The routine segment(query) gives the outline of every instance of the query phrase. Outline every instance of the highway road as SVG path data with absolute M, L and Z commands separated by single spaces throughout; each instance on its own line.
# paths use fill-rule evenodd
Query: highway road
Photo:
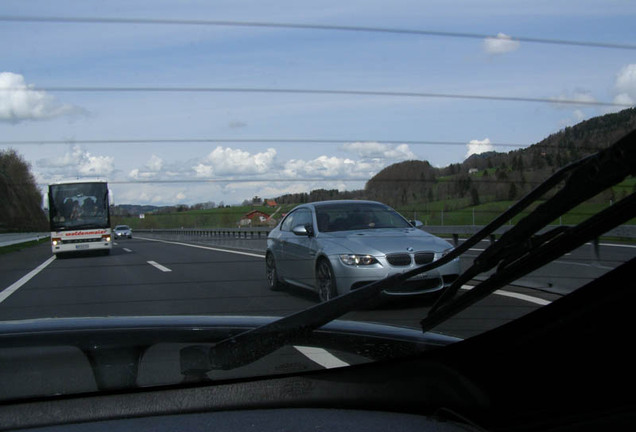
M 11 320 L 50 317 L 169 315 L 236 315 L 285 316 L 317 303 L 316 295 L 308 291 L 291 289 L 283 292 L 272 292 L 267 289 L 264 274 L 263 240 L 259 240 L 249 245 L 226 242 L 214 244 L 189 242 L 185 239 L 158 239 L 137 235 L 134 239 L 118 241 L 109 256 L 77 256 L 53 259 L 47 244 L 3 255 L 0 264 L 0 320 Z M 593 247 L 588 245 L 525 280 L 524 286 L 508 287 L 438 327 L 434 331 L 461 337 L 466 337 L 482 332 L 525 314 L 560 297 L 560 291 L 567 291 L 587 278 L 597 276 L 619 262 L 625 261 L 636 254 L 635 246 L 600 245 L 600 260 L 596 258 Z M 351 312 L 344 319 L 368 321 L 416 327 L 431 305 L 427 300 Z M 464 257 L 464 266 L 480 251 L 476 248 Z

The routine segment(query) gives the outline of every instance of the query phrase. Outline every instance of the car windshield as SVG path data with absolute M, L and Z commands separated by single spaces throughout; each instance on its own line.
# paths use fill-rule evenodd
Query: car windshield
M 3 0 L 0 21 L 2 63 L 0 67 L 0 401 L 206 382 L 220 382 L 372 363 L 443 347 L 493 332 L 563 299 L 636 257 L 635 213 L 627 204 L 636 190 L 631 160 L 636 119 L 636 2 L 596 0 L 576 1 L 335 1 L 86 1 Z M 111 371 L 111 358 L 134 365 L 134 371 Z M 50 335 L 15 342 L 12 335 Z
M 362 229 L 391 228 L 412 228 L 412 225 L 407 221 L 400 214 L 385 206 L 372 204 L 358 204 L 354 203 L 346 204 L 341 204 L 336 203 L 320 205 L 316 207 L 316 217 L 318 221 L 318 227 L 320 231 L 325 232 L 344 231 Z

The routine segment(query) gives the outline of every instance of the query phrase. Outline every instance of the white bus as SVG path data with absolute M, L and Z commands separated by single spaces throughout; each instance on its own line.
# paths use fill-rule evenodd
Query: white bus
M 51 234 L 51 242 L 53 254 L 69 252 L 94 251 L 101 251 L 105 254 L 109 254 L 112 247 L 112 234 L 110 226 L 109 199 L 109 191 L 107 182 L 99 180 L 95 181 L 78 180 L 50 184 L 48 190 L 49 215 Z

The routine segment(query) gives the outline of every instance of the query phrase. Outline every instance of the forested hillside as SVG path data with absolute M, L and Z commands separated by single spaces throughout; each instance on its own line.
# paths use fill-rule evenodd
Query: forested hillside
M 42 209 L 42 196 L 30 171 L 29 165 L 13 150 L 0 151 L 0 232 L 13 231 L 48 231 L 47 219 Z
M 560 131 L 529 147 L 505 153 L 491 152 L 471 156 L 463 162 L 443 168 L 432 167 L 427 161 L 405 161 L 385 168 L 367 182 L 364 190 L 345 192 L 317 190 L 306 194 L 285 195 L 276 199 L 281 203 L 298 203 L 329 199 L 360 198 L 382 201 L 394 207 L 443 202 L 446 209 L 454 209 L 497 201 L 511 201 L 520 198 L 560 167 L 608 146 L 626 134 L 636 129 L 636 109 L 632 108 L 617 113 L 596 117 Z M 623 195 L 632 191 L 624 189 L 605 193 Z M 622 196 L 601 196 L 600 200 L 618 199 Z
M 442 169 L 431 167 L 427 162 L 411 161 L 395 164 L 383 170 L 367 182 L 364 195 L 370 199 L 376 199 L 397 207 L 407 205 L 444 201 L 449 202 L 458 200 L 467 205 L 477 205 L 487 202 L 517 200 L 559 168 L 608 146 L 636 128 L 636 109 L 628 109 L 620 112 L 597 117 L 566 128 L 527 148 L 504 153 L 490 152 L 472 156 L 460 164 L 454 164 Z M 616 193 L 624 195 L 632 190 L 606 192 L 610 195 Z M 622 196 L 602 196 L 601 200 L 618 199 Z

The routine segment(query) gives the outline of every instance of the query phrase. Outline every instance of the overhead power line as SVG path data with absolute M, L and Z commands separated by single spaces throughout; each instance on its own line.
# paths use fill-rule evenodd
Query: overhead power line
M 120 144 L 124 145 L 165 144 L 181 144 L 185 143 L 194 144 L 281 144 L 287 145 L 320 144 L 332 144 L 339 145 L 372 143 L 381 145 L 438 146 L 453 146 L 466 147 L 472 144 L 472 140 L 458 141 L 418 140 L 377 139 L 361 138 L 341 139 L 299 138 L 232 138 L 218 137 L 200 138 L 145 138 L 141 139 L 135 138 L 128 139 L 124 138 L 82 139 L 78 138 L 54 140 L 0 140 L 0 146 L 31 146 L 54 145 L 89 145 Z M 537 144 L 542 149 L 558 148 L 560 143 L 546 144 L 541 142 L 532 144 L 526 143 L 487 142 L 483 144 L 489 147 L 500 149 L 504 148 L 513 149 L 523 149 Z M 576 147 L 580 150 L 598 150 L 597 146 L 583 146 Z
M 37 87 L 29 87 L 29 91 L 64 92 L 147 92 L 170 93 L 252 93 L 275 94 L 304 94 L 327 95 L 372 96 L 389 97 L 432 98 L 499 101 L 516 102 L 547 103 L 561 105 L 596 106 L 620 107 L 627 108 L 634 104 L 606 102 L 602 101 L 569 99 L 547 98 L 538 98 L 514 96 L 481 95 L 421 92 L 410 92 L 363 90 L 315 89 L 271 88 L 225 87 L 198 87 L 164 86 L 160 87 L 152 86 L 115 86 L 111 87 L 105 86 L 47 86 Z M 24 87 L 10 87 L 3 89 L 10 91 L 25 91 Z
M 204 26 L 265 28 L 326 31 L 381 33 L 423 36 L 455 38 L 476 39 L 497 38 L 497 36 L 483 33 L 455 32 L 417 29 L 406 29 L 382 27 L 336 25 L 326 24 L 294 23 L 257 22 L 224 20 L 199 20 L 177 19 L 131 18 L 101 17 L 65 17 L 43 16 L 6 16 L 0 16 L 0 21 L 9 22 L 53 23 L 74 24 L 114 24 L 157 25 Z M 531 43 L 612 49 L 636 50 L 636 45 L 610 42 L 584 41 L 518 36 L 506 40 Z
M 256 183 L 260 184 L 293 183 L 366 183 L 372 180 L 372 177 L 320 177 L 294 178 L 290 177 L 284 178 L 267 177 L 257 178 L 191 178 L 169 179 L 153 179 L 149 178 L 110 180 L 109 179 L 108 184 L 125 185 L 158 184 L 164 185 L 169 184 L 177 185 L 190 184 L 233 184 Z M 507 185 L 514 184 L 518 186 L 528 185 L 535 186 L 541 184 L 543 180 L 527 180 L 523 181 L 519 180 L 504 179 L 498 180 L 486 180 L 478 178 L 470 177 L 471 181 L 481 184 L 500 185 Z M 412 178 L 394 179 L 374 179 L 374 183 L 379 184 L 427 184 L 434 185 L 438 184 L 438 180 L 413 180 Z M 629 184 L 621 184 L 613 187 L 617 190 L 631 190 L 633 186 Z M 43 182 L 39 182 L 38 185 L 47 187 L 48 183 Z M 21 185 L 25 183 L 11 183 L 11 185 Z
M 460 146 L 464 147 L 468 144 L 470 140 L 464 141 L 447 141 L 415 140 L 349 139 L 287 138 L 252 138 L 248 139 L 226 138 L 151 138 L 147 139 L 79 139 L 57 140 L 0 140 L 0 145 L 57 145 L 80 144 L 90 145 L 97 144 L 165 144 L 188 143 L 245 143 L 268 144 L 280 143 L 281 144 L 339 144 L 364 143 L 373 143 L 395 145 L 405 144 L 410 145 L 433 145 Z M 530 144 L 510 143 L 488 143 L 489 146 L 496 147 L 525 148 Z

